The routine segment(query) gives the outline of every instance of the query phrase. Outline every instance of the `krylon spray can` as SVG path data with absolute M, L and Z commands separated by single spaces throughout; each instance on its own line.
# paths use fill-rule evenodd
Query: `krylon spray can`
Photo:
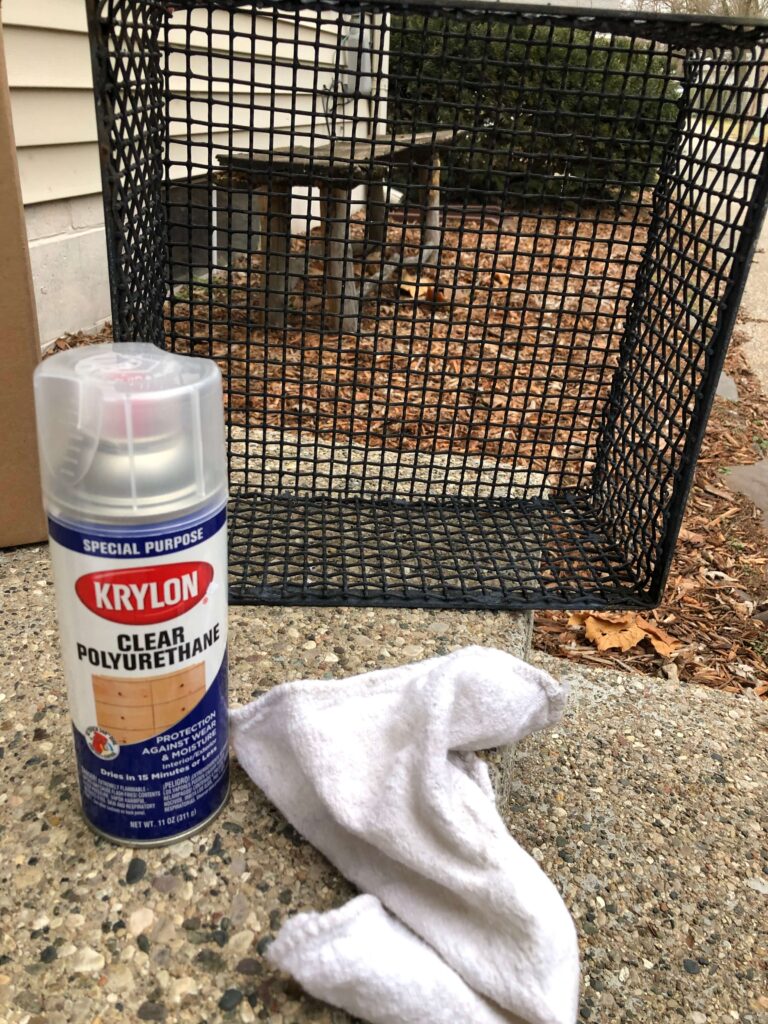
M 65 677 L 68 687 L 82 808 L 87 821 L 99 834 L 132 846 L 166 843 L 199 829 L 221 809 L 228 795 L 226 461 L 220 372 L 213 361 L 168 353 L 146 343 L 73 348 L 46 359 L 35 372 L 35 405 Z

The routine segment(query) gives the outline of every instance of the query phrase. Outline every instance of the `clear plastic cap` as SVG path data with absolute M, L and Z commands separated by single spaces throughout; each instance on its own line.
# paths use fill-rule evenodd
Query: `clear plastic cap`
M 73 348 L 50 357 L 38 366 L 33 379 L 43 488 L 48 508 L 53 514 L 88 520 L 163 518 L 186 512 L 227 497 L 227 472 L 220 370 L 212 360 L 174 354 L 142 342 Z

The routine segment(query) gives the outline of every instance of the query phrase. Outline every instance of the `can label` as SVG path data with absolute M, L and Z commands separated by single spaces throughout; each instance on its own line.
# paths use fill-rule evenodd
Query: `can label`
M 226 511 L 222 508 L 211 514 L 147 527 L 111 527 L 65 523 L 49 516 L 50 549 L 56 585 L 63 658 L 69 695 L 83 813 L 92 825 L 108 835 L 127 843 L 158 842 L 195 827 L 218 810 L 226 796 L 229 779 L 227 695 L 227 564 Z

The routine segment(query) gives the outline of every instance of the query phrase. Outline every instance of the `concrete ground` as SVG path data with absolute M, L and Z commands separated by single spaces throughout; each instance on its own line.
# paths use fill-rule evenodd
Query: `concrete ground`
M 741 304 L 741 329 L 748 339 L 742 349 L 765 394 L 768 395 L 768 218 L 766 218 L 756 249 Z
M 756 249 L 742 300 L 740 315 L 740 329 L 746 334 L 748 339 L 742 350 L 759 382 L 764 393 L 768 396 L 768 216 L 764 223 Z
M 768 222 L 767 218 L 758 241 L 741 305 L 738 329 L 742 337 L 741 351 L 759 383 L 764 395 L 768 396 Z M 768 531 L 768 458 L 756 459 L 753 465 L 729 467 L 724 482 L 730 489 L 745 494 L 763 513 L 763 525 Z M 726 379 L 721 381 L 719 393 L 728 388 L 726 375 Z
M 0 635 L 0 1020 L 6 1024 L 111 1024 L 116 1021 L 341 1023 L 351 1018 L 307 997 L 291 980 L 273 972 L 262 955 L 284 918 L 295 911 L 335 907 L 351 896 L 351 887 L 289 826 L 237 768 L 229 806 L 207 831 L 168 849 L 125 850 L 92 835 L 79 815 L 47 549 L 42 546 L 0 553 L 0 582 L 4 599 Z M 755 699 L 567 663 L 533 653 L 531 659 L 572 682 L 572 695 L 561 728 L 522 743 L 510 760 L 505 815 L 511 831 L 556 883 L 576 921 L 584 969 L 580 1021 L 602 1023 L 766 1024 L 768 1020 L 768 845 L 764 834 L 768 813 L 768 706 Z M 502 614 L 378 610 L 233 608 L 230 613 L 232 702 L 246 702 L 279 682 L 299 677 L 338 676 L 447 652 L 468 643 L 483 643 L 526 654 L 529 620 Z M 750 336 L 744 351 L 768 395 L 768 232 L 765 228 L 744 301 L 742 327 Z
M 351 888 L 320 855 L 294 832 L 238 769 L 229 806 L 207 831 L 168 849 L 125 850 L 92 835 L 79 816 L 47 549 L 41 546 L 0 553 L 4 613 L 0 625 L 0 910 L 0 1020 L 9 1024 L 87 1024 L 157 1020 L 189 1022 L 268 1021 L 278 1024 L 348 1021 L 349 1017 L 309 998 L 290 980 L 273 972 L 262 954 L 284 918 L 295 911 L 336 907 L 350 896 Z M 592 1022 L 684 1022 L 688 1024 L 763 1024 L 768 1018 L 764 972 L 768 955 L 768 848 L 765 841 L 768 707 L 760 702 L 652 679 L 584 668 L 534 655 L 548 670 L 571 678 L 573 693 L 561 728 L 522 743 L 511 760 L 506 818 L 514 835 L 554 880 L 576 920 L 584 965 L 580 1020 Z M 231 609 L 231 701 L 246 702 L 276 683 L 298 677 L 336 676 L 442 653 L 472 642 L 525 650 L 527 621 L 506 614 L 334 609 L 260 609 Z

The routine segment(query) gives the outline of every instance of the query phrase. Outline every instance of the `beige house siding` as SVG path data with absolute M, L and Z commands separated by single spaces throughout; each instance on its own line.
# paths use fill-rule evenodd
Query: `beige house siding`
M 318 26 L 312 14 L 307 14 L 296 38 L 292 19 L 256 18 L 256 53 L 266 54 L 274 49 L 276 58 L 308 69 L 297 75 L 298 102 L 289 110 L 293 75 L 289 67 L 278 68 L 273 104 L 279 113 L 271 115 L 273 92 L 262 84 L 265 65 L 252 62 L 252 18 L 243 14 L 221 18 L 222 30 L 218 31 L 214 17 L 211 40 L 216 55 L 210 63 L 207 54 L 193 52 L 208 46 L 207 11 L 175 14 L 168 43 L 192 47 L 192 55 L 171 54 L 169 87 L 179 98 L 171 102 L 171 137 L 181 137 L 169 154 L 177 176 L 184 174 L 181 161 L 202 172 L 210 166 L 211 148 L 266 143 L 269 120 L 279 130 L 308 125 L 313 112 L 314 74 L 307 67 L 318 52 L 320 64 L 329 70 L 318 77 L 318 86 L 331 83 L 337 34 L 334 22 Z M 10 85 L 23 197 L 26 205 L 93 194 L 100 190 L 96 125 L 84 0 L 5 0 L 2 7 Z M 186 71 L 213 79 L 212 106 L 206 89 L 197 97 L 187 91 Z M 233 95 L 243 94 L 243 105 L 232 109 L 224 80 L 232 71 L 235 81 Z M 195 123 L 188 139 L 184 120 L 192 114 Z M 230 45 L 229 27 L 234 31 L 234 45 Z M 245 105 L 254 100 L 253 112 Z
M 91 88 L 90 58 L 84 0 L 3 0 L 2 9 L 9 82 L 23 198 L 26 205 L 87 195 L 100 190 L 95 118 Z
M 169 54 L 169 130 L 172 141 L 169 150 L 171 177 L 204 175 L 217 166 L 216 154 L 233 149 L 260 150 L 272 145 L 287 145 L 291 139 L 330 137 L 331 129 L 319 107 L 318 95 L 331 88 L 339 72 L 337 15 L 333 12 L 301 12 L 298 25 L 294 16 L 253 16 L 244 13 L 218 14 L 201 9 L 177 12 L 172 18 L 167 43 L 179 52 Z M 337 134 L 352 134 L 352 120 L 350 116 L 337 122 Z M 370 115 L 368 101 L 359 101 L 356 112 L 359 124 Z
M 23 200 L 27 209 L 27 223 L 42 340 L 48 343 L 64 332 L 89 328 L 110 316 L 99 166 L 85 0 L 0 0 Z M 320 19 L 313 12 L 303 12 L 298 33 L 293 18 L 214 14 L 209 28 L 206 9 L 175 14 L 168 40 L 171 45 L 190 46 L 190 55 L 180 52 L 170 56 L 170 121 L 172 177 L 205 176 L 223 148 L 267 145 L 269 125 L 287 140 L 312 124 L 318 87 L 332 82 L 338 31 L 332 11 Z M 253 52 L 277 57 L 274 92 L 265 81 L 266 64 L 253 61 Z M 359 118 L 368 116 L 366 102 L 355 111 Z M 235 80 L 231 93 L 223 81 L 232 73 Z M 215 52 L 210 68 L 208 51 L 211 39 Z M 321 65 L 317 80 L 309 64 Z M 185 72 L 197 74 L 189 88 Z M 214 80 L 209 98 L 208 77 L 212 69 Z M 300 67 L 294 86 L 293 63 Z M 322 133 L 322 119 L 314 127 Z M 190 113 L 195 123 L 189 131 Z
M 44 346 L 65 333 L 91 328 L 110 317 L 110 308 L 95 115 L 93 103 L 85 0 L 3 0 L 1 6 L 15 136 L 41 340 Z

